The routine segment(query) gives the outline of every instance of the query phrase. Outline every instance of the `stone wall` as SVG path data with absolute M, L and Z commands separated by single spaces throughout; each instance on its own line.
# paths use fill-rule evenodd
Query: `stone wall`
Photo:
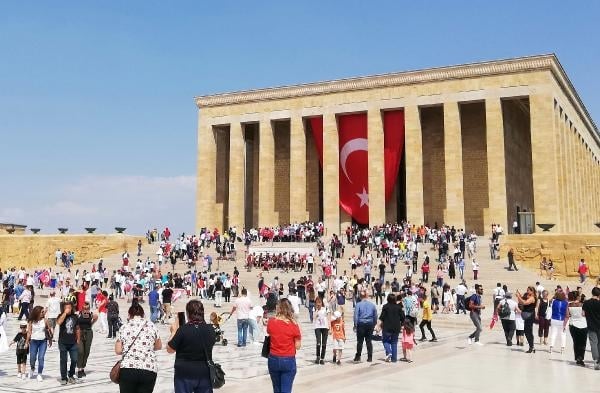
M 589 267 L 592 277 L 600 276 L 600 233 L 598 234 L 543 234 L 521 235 L 506 235 L 501 237 L 501 256 L 505 258 L 510 247 L 514 249 L 517 266 L 523 266 L 539 272 L 540 262 L 543 256 L 553 260 L 557 276 L 578 276 L 577 270 L 579 261 L 583 257 Z
M 484 209 L 489 207 L 488 184 L 488 167 L 487 156 L 485 104 L 481 102 L 460 104 L 462 152 L 465 228 L 468 232 L 474 230 L 479 234 L 485 233 L 484 222 Z
M 432 226 L 436 223 L 441 226 L 444 221 L 444 211 L 446 208 L 446 189 L 444 139 L 444 127 L 443 106 L 435 106 L 431 107 L 421 108 L 422 141 L 423 157 L 423 186 L 424 216 L 425 222 Z
M 145 237 L 120 234 L 100 235 L 24 235 L 20 236 L 8 235 L 0 235 L 0 269 L 4 270 L 8 268 L 23 266 L 27 267 L 48 266 L 55 265 L 55 253 L 58 248 L 75 252 L 75 259 L 76 263 L 104 257 L 120 253 L 127 249 L 131 254 L 135 253 L 138 240 L 145 241 Z

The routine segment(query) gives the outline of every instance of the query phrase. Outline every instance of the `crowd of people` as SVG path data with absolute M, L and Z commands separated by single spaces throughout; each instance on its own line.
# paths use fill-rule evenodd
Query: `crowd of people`
M 157 324 L 169 324 L 171 334 L 166 346 L 168 352 L 176 353 L 174 386 L 176 392 L 210 391 L 210 373 L 206 365 L 212 358 L 212 348 L 218 340 L 224 340 L 222 320 L 234 315 L 237 323 L 237 347 L 262 344 L 275 391 L 291 391 L 296 370 L 295 355 L 302 342 L 299 321 L 305 318 L 312 324 L 316 341 L 315 364 L 343 364 L 350 322 L 358 340 L 352 361 L 361 362 L 366 349 L 366 362 L 373 361 L 374 341 L 382 341 L 386 362 L 413 362 L 413 350 L 422 341 L 438 341 L 434 322 L 435 314 L 468 314 L 475 329 L 467 338 L 468 344 L 481 345 L 482 310 L 492 306 L 491 329 L 499 320 L 508 346 L 528 344 L 527 353 L 535 354 L 534 324 L 538 331 L 538 345 L 549 345 L 549 352 L 564 352 L 567 326 L 573 339 L 574 360 L 584 366 L 585 346 L 589 337 L 596 369 L 600 369 L 600 307 L 600 288 L 593 288 L 591 299 L 586 299 L 581 288 L 571 291 L 560 286 L 548 291 L 537 282 L 523 292 L 498 283 L 490 300 L 485 301 L 478 259 L 477 235 L 449 226 L 414 226 L 406 223 L 390 224 L 369 228 L 348 227 L 344 236 L 332 236 L 326 244 L 321 237 L 322 224 L 306 223 L 300 225 L 243 231 L 239 237 L 234 227 L 221 235 L 216 231 L 174 237 L 168 229 L 148 231 L 148 240 L 156 243 L 157 253 L 143 259 L 140 243 L 135 264 L 126 249 L 121 256 L 121 266 L 109 269 L 101 260 L 88 271 L 65 265 L 62 271 L 54 267 L 30 272 L 23 268 L 1 272 L 2 299 L 0 330 L 13 313 L 20 322 L 19 331 L 10 344 L 15 346 L 19 378 L 43 379 L 45 352 L 56 342 L 59 350 L 61 384 L 67 384 L 86 377 L 87 360 L 93 348 L 94 332 L 115 341 L 116 351 L 122 358 L 121 387 L 139 386 L 137 391 L 153 391 L 158 369 L 155 351 L 163 348 Z M 217 252 L 227 243 L 245 243 L 250 242 L 291 241 L 315 241 L 316 255 L 289 252 L 267 255 L 245 255 L 246 268 L 256 268 L 256 287 L 247 277 L 243 283 L 236 263 L 225 263 L 215 269 L 209 249 L 214 244 Z M 173 313 L 173 303 L 183 298 L 187 299 L 185 319 Z M 228 304 L 232 311 L 214 312 L 205 319 L 204 306 L 219 308 Z M 35 291 L 46 287 L 49 294 L 45 305 L 39 304 Z M 582 259 L 578 271 L 584 282 L 590 270 Z M 119 305 L 121 298 L 131 305 L 122 321 Z M 496 247 L 502 232 L 494 227 L 490 241 Z M 131 348 L 146 355 L 143 362 L 132 360 Z M 510 270 L 517 270 L 512 249 L 507 256 Z M 545 258 L 541 263 L 547 272 L 553 267 Z M 344 257 L 345 247 L 352 247 L 352 255 Z M 290 281 L 279 280 L 279 274 L 291 277 Z M 200 364 L 202 373 L 190 372 Z M 471 264 L 471 276 L 466 273 L 466 265 Z M 329 340 L 331 359 L 326 350 Z M 347 257 L 347 266 L 340 266 Z M 0 331 L 0 340 L 7 335 Z

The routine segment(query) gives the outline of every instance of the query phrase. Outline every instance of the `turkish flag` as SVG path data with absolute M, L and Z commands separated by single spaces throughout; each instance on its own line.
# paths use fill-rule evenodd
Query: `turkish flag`
M 340 115 L 338 119 L 339 145 L 339 182 L 340 206 L 360 224 L 369 224 L 368 176 L 368 166 L 367 113 Z
M 367 114 L 338 115 L 339 149 L 339 180 L 340 206 L 358 222 L 362 224 L 369 224 L 368 205 L 368 150 Z M 384 140 L 384 163 L 383 174 L 385 178 L 385 201 L 387 202 L 392 195 L 397 180 L 400 161 L 401 161 L 405 135 L 404 110 L 393 110 L 383 112 Z M 323 117 L 310 117 L 309 122 L 321 166 L 323 162 Z M 383 223 L 372 223 L 378 225 Z

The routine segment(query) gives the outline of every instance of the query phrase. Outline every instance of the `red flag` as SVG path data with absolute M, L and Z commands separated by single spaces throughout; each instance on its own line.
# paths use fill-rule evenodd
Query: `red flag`
M 403 150 L 405 130 L 404 117 L 404 110 L 384 111 L 384 155 L 385 177 L 385 201 L 387 202 L 391 196 L 397 180 L 398 172 Z
M 367 113 L 356 114 L 342 115 L 338 117 L 339 149 L 339 182 L 340 206 L 359 223 L 364 224 L 369 224 L 368 177 L 368 152 L 367 129 Z

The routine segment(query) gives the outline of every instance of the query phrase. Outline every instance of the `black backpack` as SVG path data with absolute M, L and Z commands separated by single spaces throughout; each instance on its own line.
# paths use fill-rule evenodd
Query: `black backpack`
M 471 311 L 472 311 L 471 302 L 472 298 L 474 295 L 472 294 L 464 299 L 464 305 L 466 310 Z
M 498 316 L 502 319 L 504 319 L 510 317 L 511 313 L 510 305 L 508 304 L 507 300 L 504 300 L 498 312 Z

